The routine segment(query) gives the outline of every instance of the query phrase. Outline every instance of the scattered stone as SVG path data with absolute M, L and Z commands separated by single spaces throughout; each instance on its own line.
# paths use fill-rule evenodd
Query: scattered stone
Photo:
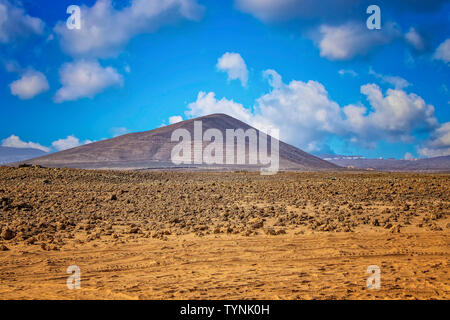
M 249 220 L 249 226 L 253 229 L 258 229 L 263 227 L 264 223 L 263 219 L 259 218 L 254 218 Z
M 132 227 L 130 228 L 128 233 L 133 234 L 135 234 L 139 232 L 140 231 L 139 227 Z
M 400 225 L 397 225 L 393 226 L 390 230 L 391 233 L 400 233 L 400 227 L 401 229 Z
M 446 176 L 434 175 L 422 175 L 416 180 L 407 175 L 381 174 L 337 173 L 331 184 L 329 174 L 285 172 L 275 178 L 261 177 L 251 172 L 224 173 L 214 174 L 199 172 L 148 172 L 90 171 L 67 169 L 47 169 L 35 167 L 31 171 L 0 166 L 0 240 L 27 244 L 44 243 L 61 245 L 65 242 L 86 241 L 108 236 L 107 240 L 125 241 L 147 237 L 162 239 L 170 235 L 191 235 L 204 236 L 221 234 L 225 237 L 234 234 L 249 236 L 260 234 L 276 235 L 291 232 L 295 234 L 315 232 L 358 232 L 360 227 L 370 226 L 379 227 L 379 231 L 399 233 L 418 226 L 422 228 L 421 232 L 449 230 L 449 203 L 445 196 L 450 190 Z M 55 183 L 61 184 L 61 192 L 50 192 L 43 185 Z
M 277 232 L 272 228 L 266 228 L 264 231 L 266 235 L 277 235 Z
M 15 232 L 11 230 L 8 228 L 7 228 L 2 231 L 1 236 L 4 240 L 10 240 L 14 238 L 15 236 Z

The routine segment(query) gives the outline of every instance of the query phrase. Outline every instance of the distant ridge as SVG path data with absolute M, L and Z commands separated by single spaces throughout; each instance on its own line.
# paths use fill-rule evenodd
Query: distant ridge
M 31 148 L 20 148 L 0 146 L 0 165 L 5 164 L 21 161 L 38 157 L 48 154 L 42 150 Z
M 371 169 L 383 171 L 450 171 L 450 156 L 442 156 L 440 157 L 426 158 L 422 159 L 412 160 L 379 159 L 367 159 L 365 158 L 361 159 L 340 158 L 325 158 L 329 161 L 337 165 L 344 167 L 352 167 L 356 169 Z
M 148 131 L 128 134 L 106 140 L 100 141 L 26 161 L 30 164 L 36 164 L 48 167 L 60 167 L 94 169 L 175 169 L 179 168 L 190 169 L 210 169 L 223 170 L 252 168 L 248 166 L 230 165 L 174 165 L 171 160 L 171 150 L 178 142 L 171 142 L 172 131 L 181 127 L 187 130 L 193 135 L 194 121 L 202 120 L 203 132 L 211 128 L 219 129 L 225 135 L 225 129 L 241 129 L 246 130 L 252 127 L 243 122 L 225 114 L 213 114 L 185 121 Z M 303 170 L 307 171 L 320 170 L 337 170 L 338 166 L 307 153 L 293 146 L 280 141 L 279 145 L 280 169 L 285 170 Z

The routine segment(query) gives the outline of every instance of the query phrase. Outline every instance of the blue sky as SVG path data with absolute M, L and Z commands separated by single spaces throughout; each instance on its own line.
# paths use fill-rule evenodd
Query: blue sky
M 405 0 L 376 2 L 381 12 L 381 30 L 369 30 L 366 25 L 368 5 L 373 3 L 365 1 L 248 0 L 220 1 L 183 0 L 73 1 L 28 1 L 0 0 L 0 141 L 3 146 L 35 147 L 52 152 L 130 132 L 150 130 L 169 123 L 215 112 L 227 113 L 259 128 L 278 127 L 282 139 L 312 153 L 358 154 L 368 157 L 430 157 L 450 154 L 450 40 L 449 1 L 409 2 Z M 81 29 L 68 29 L 66 8 L 77 4 L 81 9 Z

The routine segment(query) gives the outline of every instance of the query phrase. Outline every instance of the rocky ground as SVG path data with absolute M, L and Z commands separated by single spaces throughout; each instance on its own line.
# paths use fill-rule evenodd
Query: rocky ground
M 262 176 L 255 172 L 230 172 L 226 173 L 99 171 L 29 167 L 20 168 L 0 167 L 0 298 L 268 298 L 302 299 L 310 298 L 449 298 L 450 208 L 450 174 L 422 174 L 337 172 L 307 173 L 282 172 L 273 176 Z M 389 290 L 374 293 L 364 289 L 367 265 L 378 264 L 390 270 Z M 90 276 L 86 287 L 74 294 L 65 288 L 65 269 L 70 263 L 82 266 Z M 343 275 L 342 284 L 327 287 L 324 282 Z M 189 284 L 176 279 L 182 274 L 188 274 Z M 45 281 L 34 285 L 29 283 L 34 276 Z M 142 273 L 159 271 L 145 280 Z M 149 288 L 161 287 L 160 291 Z

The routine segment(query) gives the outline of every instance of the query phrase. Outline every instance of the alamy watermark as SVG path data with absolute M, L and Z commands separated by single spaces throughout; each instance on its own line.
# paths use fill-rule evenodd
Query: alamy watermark
M 266 130 L 267 134 L 263 132 L 250 128 L 244 131 L 244 129 L 225 129 L 225 144 L 222 131 L 215 128 L 211 128 L 203 132 L 203 125 L 201 120 L 194 122 L 194 127 L 193 138 L 187 129 L 183 128 L 179 128 L 173 131 L 171 137 L 171 142 L 180 142 L 173 147 L 171 154 L 171 160 L 173 164 L 178 165 L 182 164 L 231 165 L 236 165 L 261 166 L 260 170 L 262 174 L 270 175 L 278 173 L 279 167 L 279 130 L 273 128 Z
M 81 10 L 79 6 L 75 5 L 71 5 L 67 8 L 66 13 L 70 15 L 66 22 L 66 25 L 69 30 L 74 30 L 74 29 L 78 30 L 81 29 Z
M 70 275 L 67 279 L 66 283 L 69 290 L 80 289 L 81 289 L 81 270 L 79 266 L 76 265 L 72 265 L 67 268 L 67 274 L 71 274 Z
M 374 30 L 374 29 L 378 30 L 381 29 L 381 10 L 379 6 L 375 5 L 371 5 L 367 8 L 366 13 L 370 15 L 366 21 L 366 25 L 369 30 Z
M 366 281 L 366 284 L 369 289 L 380 289 L 381 285 L 381 271 L 379 266 L 375 265 L 371 265 L 367 267 L 366 273 L 370 274 L 370 275 Z

